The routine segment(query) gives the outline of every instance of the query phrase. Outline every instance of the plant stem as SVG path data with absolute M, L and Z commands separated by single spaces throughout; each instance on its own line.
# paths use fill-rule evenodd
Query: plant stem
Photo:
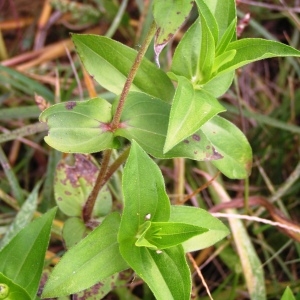
M 105 183 L 110 177 L 120 164 L 123 163 L 127 156 L 128 156 L 129 150 L 125 151 L 115 163 L 109 169 L 109 163 L 112 152 L 112 149 L 107 149 L 109 150 L 104 151 L 103 158 L 100 170 L 98 175 L 96 181 L 95 185 L 87 200 L 83 209 L 83 219 L 86 224 L 91 218 L 92 213 L 96 200 L 98 194 L 101 189 Z M 137 55 L 133 65 L 130 70 L 126 81 L 123 88 L 117 108 L 115 114 L 111 123 L 111 130 L 114 131 L 118 128 L 120 121 L 121 116 L 125 101 L 130 89 L 130 87 L 133 81 L 144 56 L 153 37 L 154 33 L 155 35 L 156 28 L 154 21 L 150 29 L 148 34 Z
M 144 42 L 141 47 L 138 53 L 131 69 L 129 73 L 121 94 L 119 102 L 113 120 L 111 124 L 112 131 L 114 131 L 118 128 L 122 112 L 125 102 L 125 101 L 130 89 L 130 87 L 134 79 L 140 65 L 145 54 L 152 39 L 154 35 L 156 30 L 156 26 L 154 22 L 153 22 L 147 35 Z
M 109 150 L 105 151 L 105 155 L 103 158 L 102 167 L 104 164 L 107 165 L 107 169 L 106 173 L 101 172 L 102 168 L 101 169 L 96 180 L 96 183 L 84 207 L 83 212 L 83 218 L 85 222 L 85 223 L 89 221 L 91 217 L 92 211 L 98 194 L 101 189 L 106 183 L 118 168 L 124 163 L 128 156 L 129 155 L 130 147 L 129 147 L 124 151 L 123 151 L 110 167 L 108 167 L 109 159 L 111 155 L 112 150 Z M 110 153 L 107 152 L 110 151 Z
M 109 150 L 104 151 L 102 162 L 100 170 L 96 179 L 95 185 L 86 202 L 83 209 L 83 219 L 86 224 L 91 218 L 92 213 L 97 197 L 98 194 L 100 190 L 103 185 L 103 179 L 104 179 L 108 169 L 110 158 L 112 151 L 112 149 L 107 149 Z
M 130 147 L 129 147 L 125 149 L 108 169 L 103 180 L 103 185 L 107 182 L 114 173 L 126 160 L 128 156 L 130 151 Z

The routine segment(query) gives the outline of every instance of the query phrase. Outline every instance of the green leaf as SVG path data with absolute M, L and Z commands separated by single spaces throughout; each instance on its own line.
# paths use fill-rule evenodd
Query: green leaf
M 43 297 L 49 298 L 67 295 L 75 293 L 90 287 L 96 283 L 116 273 L 128 268 L 127 264 L 123 260 L 119 252 L 119 248 L 117 240 L 117 233 L 119 229 L 120 217 L 119 213 L 112 213 L 106 217 L 102 224 L 93 231 L 85 238 L 80 242 L 69 250 L 62 258 L 60 262 L 56 265 L 47 282 L 43 292 Z
M 225 52 L 230 42 L 235 38 L 236 28 L 236 18 L 234 18 L 231 23 L 226 30 L 223 35 L 217 46 L 216 51 L 216 56 L 217 56 Z
M 214 64 L 212 72 L 216 72 L 224 65 L 229 62 L 233 60 L 236 54 L 236 50 L 229 50 L 231 51 L 227 51 L 221 54 L 215 58 Z
M 209 8 L 207 4 L 207 3 L 202 0 L 196 0 L 196 3 L 198 8 L 199 14 L 202 17 L 200 18 L 204 18 L 208 28 L 206 30 L 209 28 L 210 33 L 211 32 L 214 39 L 214 43 L 216 46 L 218 41 L 219 35 L 219 30 L 217 22 L 212 12 Z
M 32 300 L 32 299 L 24 289 L 15 283 L 0 272 L 0 299 L 15 300 Z
M 195 80 L 199 65 L 199 61 L 202 37 L 201 33 L 201 29 L 199 20 L 197 19 L 194 23 L 185 33 L 181 39 L 175 50 L 172 61 L 171 69 L 169 75 L 175 80 L 177 76 L 181 76 L 185 77 L 191 81 Z M 172 73 L 176 74 L 174 79 Z M 190 46 L 193 45 L 193 47 Z
M 296 300 L 296 299 L 293 294 L 290 288 L 289 287 L 288 285 L 285 290 L 283 295 L 282 296 L 280 300 Z
M 75 217 L 71 217 L 73 218 L 69 218 L 64 222 L 63 231 L 62 233 L 66 248 L 69 249 L 73 246 L 80 242 L 87 234 L 90 230 L 86 227 L 82 219 Z
M 171 213 L 170 217 L 169 222 L 180 222 L 206 228 L 209 230 L 198 236 L 192 237 L 183 243 L 183 247 L 186 252 L 190 252 L 200 250 L 211 246 L 225 237 L 229 234 L 228 228 L 218 219 L 214 217 L 208 212 L 202 209 L 188 206 L 175 206 L 171 205 Z
M 193 6 L 193 2 L 189 0 L 173 1 L 175 0 L 167 0 L 163 1 L 159 0 L 153 0 L 153 16 L 155 21 L 157 25 L 157 30 L 155 38 L 155 42 L 154 46 L 156 57 L 158 63 L 158 57 L 162 50 L 165 46 L 172 38 L 176 32 L 181 26 L 187 18 Z
M 157 299 L 175 299 L 186 300 L 190 299 L 191 284 L 190 273 L 185 258 L 183 250 L 181 246 L 177 246 L 166 249 L 162 252 L 156 252 L 145 247 L 137 247 L 135 244 L 141 233 L 146 232 L 150 222 L 164 222 L 168 221 L 170 212 L 170 204 L 165 189 L 163 177 L 158 167 L 140 147 L 137 143 L 133 141 L 129 156 L 124 170 L 123 177 L 124 208 L 119 232 L 118 239 L 120 246 L 120 253 L 133 270 L 148 284 Z
M 143 237 L 145 239 L 152 245 L 153 245 L 157 248 L 153 250 L 161 250 L 176 246 L 191 238 L 195 236 L 199 236 L 208 231 L 208 229 L 204 227 L 198 227 L 200 226 L 185 223 L 181 223 L 177 222 L 151 222 L 151 225 Z M 138 246 L 138 243 L 135 244 Z
M 16 284 L 22 287 L 29 295 L 31 299 L 35 297 L 37 292 L 44 263 L 44 259 L 50 236 L 51 225 L 56 212 L 56 208 L 54 208 L 22 229 L 0 252 L 0 272 L 6 276 Z
M 184 35 L 176 49 L 173 57 L 171 69 L 171 78 L 173 72 L 177 76 L 183 76 L 190 80 L 194 86 L 200 86 L 209 80 L 211 75 L 215 54 L 215 44 L 213 36 L 203 17 L 197 19 Z
M 214 16 L 217 22 L 219 30 L 219 40 L 221 39 L 230 25 L 235 18 L 236 20 L 236 7 L 235 0 L 228 0 L 224 1 L 216 0 L 208 0 L 210 1 L 205 1 L 206 5 L 207 5 Z M 202 0 L 196 0 L 196 3 L 200 10 L 200 2 L 202 2 Z
M 41 181 L 36 184 L 36 185 L 22 206 L 20 210 L 14 219 L 14 220 L 7 230 L 5 236 L 1 239 L 0 244 L 0 249 L 4 247 L 18 232 L 28 224 L 29 224 L 32 219 L 32 218 L 37 207 L 38 199 L 38 191 L 40 187 L 42 182 Z
M 198 73 L 196 79 L 193 81 L 197 83 L 196 84 L 200 83 L 204 83 L 208 81 L 211 77 L 211 75 L 214 63 L 215 55 L 215 43 L 214 38 L 206 21 L 205 17 L 201 14 L 200 20 L 202 21 L 200 22 L 201 28 L 201 49 L 198 66 Z
M 74 154 L 66 157 L 59 162 L 56 169 L 54 188 L 55 199 L 57 204 L 62 212 L 69 216 L 75 216 L 82 217 L 82 208 L 85 202 L 92 190 L 96 180 L 99 170 L 99 168 L 91 156 L 80 154 Z M 98 194 L 93 212 L 93 217 L 95 218 L 106 215 L 111 211 L 112 205 L 112 201 L 111 196 L 106 186 Z
M 91 35 L 85 35 L 73 34 L 72 39 L 76 47 L 76 49 L 86 69 L 95 79 L 98 83 L 106 89 L 116 94 L 121 94 L 125 82 L 137 54 L 138 52 L 118 42 L 103 36 Z M 174 88 L 172 83 L 165 73 L 159 69 L 152 63 L 144 58 L 131 87 L 131 91 L 140 91 L 167 101 L 172 99 L 174 92 Z
M 219 101 L 203 90 L 194 90 L 191 82 L 184 77 L 178 77 L 178 83 L 171 109 L 169 120 L 168 130 L 164 147 L 164 152 L 166 153 L 176 145 L 199 130 L 201 126 L 214 116 L 221 112 L 226 110 L 219 102 Z
M 165 190 L 164 180 L 159 168 L 137 143 L 133 140 L 128 159 L 124 169 L 122 186 L 124 198 L 124 208 L 121 221 L 120 230 L 118 237 L 119 243 L 126 239 L 134 237 L 138 234 L 140 226 L 147 220 L 154 221 L 168 221 L 170 213 L 170 205 L 168 197 Z
M 223 95 L 228 90 L 231 85 L 234 78 L 234 71 L 219 75 L 221 76 L 218 76 L 214 77 L 206 83 L 203 85 L 202 89 L 206 91 L 216 98 L 217 98 Z
M 141 225 L 140 226 L 137 234 L 136 235 L 137 241 L 136 239 L 135 245 L 139 247 L 146 247 L 153 250 L 155 250 L 158 248 L 153 244 L 152 244 L 146 239 L 145 238 L 146 233 L 150 227 L 151 226 L 151 222 L 149 221 L 147 221 Z M 147 216 L 150 217 L 150 215 Z M 147 217 L 146 218 L 147 220 Z
M 146 94 L 134 92 L 130 92 L 127 98 L 121 117 L 121 125 L 115 133 L 116 136 L 122 136 L 130 140 L 136 140 L 143 149 L 148 153 L 158 158 L 165 158 L 184 157 L 196 160 L 209 160 L 222 158 L 221 156 L 216 154 L 211 144 L 207 139 L 201 130 L 200 130 L 177 145 L 166 154 L 163 153 L 163 149 L 167 132 L 168 122 L 171 106 L 160 99 L 153 98 Z
M 232 123 L 221 117 L 215 116 L 201 127 L 201 129 L 207 138 L 212 144 L 216 152 L 220 154 L 223 158 L 219 160 L 211 161 L 223 174 L 232 179 L 243 179 L 250 175 L 252 164 L 252 152 L 251 147 L 243 133 Z
M 257 38 L 246 38 L 248 39 L 243 39 L 232 42 L 227 47 L 226 51 L 235 50 L 236 54 L 234 58 L 230 61 L 223 65 L 218 71 L 218 75 L 226 72 L 231 71 L 250 63 L 256 61 L 268 58 L 277 57 L 282 57 L 291 56 L 300 57 L 300 51 L 297 50 L 287 45 L 283 44 L 279 42 Z
M 111 110 L 111 104 L 105 100 L 100 98 L 95 98 L 85 101 L 72 101 L 61 103 L 54 105 L 42 112 L 40 119 L 41 122 L 46 122 L 49 128 L 48 136 L 45 137 L 45 141 L 52 147 L 63 152 L 89 153 L 98 152 L 107 149 L 116 148 L 117 144 L 113 139 L 113 134 L 110 130 L 109 124 L 112 119 Z
M 120 251 L 122 255 L 127 262 L 133 269 L 148 285 L 157 299 L 190 300 L 191 286 L 190 271 L 186 262 L 185 256 L 181 245 L 177 246 L 162 251 L 162 252 L 151 250 L 145 247 L 135 247 L 135 239 L 129 239 L 120 244 Z

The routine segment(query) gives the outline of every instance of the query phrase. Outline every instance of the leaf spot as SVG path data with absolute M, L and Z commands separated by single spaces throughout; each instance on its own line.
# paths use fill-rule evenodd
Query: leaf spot
M 189 144 L 189 140 L 185 140 L 183 141 L 185 144 Z
M 70 183 L 72 187 L 76 188 L 80 186 L 79 179 L 79 178 L 83 178 L 84 179 L 86 183 L 84 184 L 93 186 L 96 178 L 96 175 L 98 171 L 98 169 L 92 161 L 90 156 L 81 154 L 76 154 L 74 155 L 75 159 L 75 163 L 71 165 L 66 164 L 62 163 L 57 166 L 58 169 L 61 168 L 63 169 L 66 177 L 60 181 L 64 185 L 68 185 L 66 184 Z
M 223 154 L 222 156 L 214 147 L 212 147 L 213 155 L 212 154 L 211 158 L 216 160 L 219 159 L 223 158 Z
M 77 105 L 76 101 L 68 101 L 70 102 L 66 102 L 65 106 L 67 110 L 71 110 Z
M 200 141 L 201 137 L 197 134 L 193 134 L 192 136 L 193 140 L 198 141 Z

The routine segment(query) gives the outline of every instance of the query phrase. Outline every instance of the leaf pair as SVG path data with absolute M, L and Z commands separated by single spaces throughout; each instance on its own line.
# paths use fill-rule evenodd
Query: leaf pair
M 124 209 L 121 219 L 118 213 L 113 213 L 107 216 L 101 225 L 66 253 L 59 264 L 55 267 L 45 288 L 43 297 L 54 297 L 74 293 L 91 286 L 115 273 L 130 267 L 150 286 L 157 299 L 189 299 L 191 288 L 190 272 L 185 257 L 185 252 L 204 248 L 213 244 L 228 234 L 228 229 L 219 221 L 203 210 L 191 207 L 177 206 L 170 206 L 170 202 L 165 190 L 163 177 L 158 167 L 141 148 L 134 140 L 128 160 L 124 169 L 123 180 Z
M 196 0 L 196 4 L 199 10 L 199 17 L 184 35 L 175 51 L 169 76 L 178 83 L 173 100 L 168 125 L 168 130 L 164 147 L 165 154 L 186 138 L 202 128 L 205 123 L 221 112 L 225 110 L 216 98 L 222 95 L 229 87 L 232 81 L 234 70 L 247 64 L 262 59 L 281 56 L 300 56 L 300 51 L 278 42 L 259 39 L 248 39 L 236 40 L 236 12 L 234 0 L 222 1 L 212 1 Z M 243 173 L 233 172 L 228 177 L 245 178 L 252 158 L 251 151 L 247 149 L 248 157 L 248 167 L 244 165 L 245 169 Z M 218 150 L 224 158 L 220 162 L 225 159 L 228 154 L 225 149 L 219 148 Z M 244 137 L 240 141 L 245 149 L 250 147 Z M 236 164 L 226 164 L 228 169 L 232 167 L 236 170 L 241 168 Z M 232 152 L 238 145 L 238 143 L 231 148 Z M 219 161 L 215 163 L 219 167 Z M 225 170 L 220 167 L 221 172 Z M 240 138 L 236 136 L 236 141 Z
M 73 101 L 57 104 L 45 110 L 40 116 L 40 120 L 48 123 L 49 131 L 45 139 L 48 144 L 56 149 L 66 152 L 95 152 L 110 148 L 118 147 L 119 143 L 116 137 L 121 136 L 131 140 L 136 140 L 146 152 L 158 158 L 186 157 L 195 160 L 216 160 L 221 171 L 230 178 L 243 178 L 247 176 L 251 168 L 251 149 L 244 136 L 240 130 L 232 124 L 224 119 L 217 116 L 205 123 L 211 115 L 224 108 L 205 91 L 195 91 L 195 99 L 201 94 L 206 101 L 195 103 L 196 107 L 207 111 L 201 119 L 197 119 L 195 124 L 202 123 L 202 128 L 179 143 L 167 153 L 163 153 L 168 127 L 168 123 L 171 107 L 168 103 L 140 92 L 129 92 L 121 118 L 121 125 L 113 134 L 110 130 L 109 123 L 113 114 L 111 105 L 106 100 L 98 98 L 77 102 Z M 192 132 L 195 127 L 191 122 Z M 179 137 L 183 133 L 179 132 Z
M 141 225 L 143 231 L 139 234 L 135 245 L 139 247 L 146 247 L 153 250 L 158 250 L 158 251 L 166 249 L 181 244 L 185 241 L 195 236 L 203 233 L 208 231 L 208 229 L 197 226 L 184 223 L 172 222 L 153 222 L 147 221 Z

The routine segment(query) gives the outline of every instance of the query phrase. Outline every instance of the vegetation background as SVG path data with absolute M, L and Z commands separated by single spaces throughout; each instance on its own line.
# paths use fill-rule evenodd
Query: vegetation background
M 84 72 L 69 37 L 70 32 L 107 35 L 137 50 L 150 23 L 149 12 L 151 0 L 130 0 L 89 0 L 83 1 L 59 0 L 0 0 L 0 163 L 0 238 L 4 234 L 19 209 L 17 198 L 25 198 L 42 179 L 43 184 L 38 193 L 38 207 L 34 215 L 36 217 L 55 205 L 53 190 L 55 167 L 62 154 L 48 147 L 43 141 L 46 131 L 38 122 L 39 113 L 48 105 L 63 101 L 85 99 L 97 93 L 108 99 L 112 99 L 112 95 L 106 92 Z M 222 186 L 232 198 L 231 207 L 235 207 L 240 215 L 258 216 L 265 219 L 278 222 L 299 231 L 300 215 L 300 164 L 299 160 L 300 150 L 300 102 L 300 67 L 299 60 L 287 58 L 281 59 L 276 58 L 250 64 L 237 72 L 233 86 L 222 98 L 228 110 L 225 115 L 246 133 L 253 150 L 254 158 L 252 173 L 248 181 L 236 181 L 223 178 Z M 269 299 L 279 299 L 286 286 L 290 286 L 296 297 L 300 299 L 300 242 L 299 233 L 251 220 L 245 222 L 253 244 L 261 260 L 265 273 L 265 283 Z M 239 33 L 241 37 L 260 37 L 277 40 L 300 49 L 300 0 L 237 0 L 238 15 L 240 19 Z M 201 270 L 207 284 L 215 299 L 248 299 L 240 259 L 231 245 L 229 241 L 193 254 L 194 258 Z M 174 202 L 179 201 L 206 182 L 199 174 L 199 170 L 206 166 L 196 162 L 173 159 L 159 162 L 167 183 L 167 189 Z M 56 218 L 51 241 L 46 259 L 46 267 L 55 264 L 65 249 L 60 233 L 65 217 L 61 212 Z M 131 276 L 128 281 L 123 283 L 127 293 L 116 291 L 108 295 L 106 299 L 151 299 L 149 292 L 138 279 L 129 285 Z M 190 204 L 196 204 L 215 212 L 223 207 L 214 207 L 212 199 L 217 191 L 205 189 L 188 199 Z M 172 52 L 186 29 L 196 16 L 192 13 L 189 20 L 177 34 L 162 55 L 162 68 L 168 69 Z M 195 298 L 208 299 L 204 284 L 195 273 L 193 277 Z M 120 186 L 111 186 L 115 206 L 118 210 Z M 153 51 L 149 50 L 147 56 L 153 59 Z M 245 205 L 242 199 L 245 195 L 248 200 Z

